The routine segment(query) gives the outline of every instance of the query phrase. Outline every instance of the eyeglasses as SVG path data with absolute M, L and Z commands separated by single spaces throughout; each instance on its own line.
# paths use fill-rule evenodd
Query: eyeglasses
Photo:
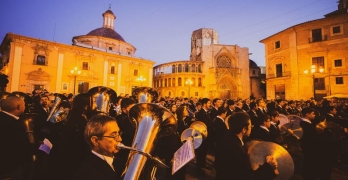
M 113 138 L 116 142 L 119 138 L 120 136 L 121 138 L 122 132 L 118 132 L 118 134 L 114 136 L 100 136 L 102 137 Z

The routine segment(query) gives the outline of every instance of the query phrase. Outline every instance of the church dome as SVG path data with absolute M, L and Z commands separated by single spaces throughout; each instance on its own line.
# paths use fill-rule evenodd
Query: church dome
M 259 67 L 257 65 L 253 60 L 249 59 L 249 67 Z
M 103 36 L 101 37 L 111 38 L 117 40 L 124 41 L 125 43 L 125 41 L 122 36 L 112 29 L 103 27 L 102 28 L 98 28 L 91 31 L 86 35 L 89 36 Z

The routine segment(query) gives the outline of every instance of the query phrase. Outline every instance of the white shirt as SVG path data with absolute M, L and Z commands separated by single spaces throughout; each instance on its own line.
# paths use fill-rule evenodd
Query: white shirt
M 12 114 L 3 110 L 0 112 L 3 112 L 8 115 L 16 119 L 17 120 L 19 120 L 19 117 Z
M 238 137 L 240 136 L 237 136 L 240 140 L 242 144 L 243 147 L 244 145 L 244 144 L 243 140 Z
M 269 129 L 267 127 L 260 125 L 261 128 L 267 130 L 265 131 L 269 132 Z
M 107 162 L 114 171 L 115 171 L 113 165 L 113 157 L 105 156 L 98 153 L 92 150 L 92 153 L 99 157 L 103 160 Z
M 303 118 L 302 117 L 302 121 L 303 121 L 307 122 L 311 124 L 311 121 L 307 119 Z

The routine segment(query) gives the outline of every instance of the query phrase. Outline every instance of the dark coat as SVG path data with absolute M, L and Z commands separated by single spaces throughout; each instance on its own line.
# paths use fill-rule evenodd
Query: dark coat
M 262 128 L 258 125 L 259 126 L 255 126 L 252 130 L 250 135 L 250 139 L 256 140 L 260 140 L 270 142 L 272 142 L 272 137 L 269 131 L 266 130 Z
M 258 116 L 257 112 L 252 111 L 254 110 L 249 110 L 251 111 L 248 111 L 248 113 L 250 117 L 252 125 L 255 125 L 253 126 L 258 125 L 259 125 L 259 123 L 260 125 Z
M 116 175 L 115 171 L 113 171 L 113 170 L 108 163 L 99 157 L 92 153 L 90 153 L 81 164 L 78 168 L 72 179 L 75 180 L 116 180 L 120 179 L 120 177 Z
M 224 121 L 219 118 L 215 118 L 213 121 L 213 130 L 215 146 L 217 146 L 217 144 L 222 142 L 224 141 L 222 141 L 227 130 L 227 127 Z
M 7 176 L 6 174 L 12 173 L 19 170 L 24 168 L 31 161 L 32 149 L 31 145 L 25 131 L 24 124 L 21 120 L 17 120 L 11 116 L 8 115 L 3 112 L 0 112 L 0 141 L 2 145 L 0 156 L 0 179 L 7 177 L 11 177 L 16 178 L 12 176 Z M 23 177 L 24 176 L 17 176 L 17 178 Z
M 226 131 L 224 138 L 224 143 L 218 144 L 217 148 L 217 152 L 215 158 L 216 180 L 226 180 L 230 179 L 239 180 L 243 180 L 260 179 L 264 180 L 273 179 L 275 176 L 274 172 L 271 166 L 267 163 L 265 163 L 259 167 L 255 172 L 251 166 L 249 157 L 247 153 L 243 147 L 240 139 L 236 135 L 231 133 L 230 131 Z

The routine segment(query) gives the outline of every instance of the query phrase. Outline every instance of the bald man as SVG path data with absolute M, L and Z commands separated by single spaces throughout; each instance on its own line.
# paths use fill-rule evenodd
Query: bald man
M 26 178 L 26 167 L 30 164 L 31 158 L 30 143 L 28 138 L 27 138 L 25 129 L 19 117 L 19 116 L 23 114 L 25 109 L 25 105 L 24 100 L 16 96 L 8 96 L 7 98 L 0 101 L 1 112 L 0 113 L 0 141 L 2 145 L 0 156 L 0 179 L 22 179 Z

